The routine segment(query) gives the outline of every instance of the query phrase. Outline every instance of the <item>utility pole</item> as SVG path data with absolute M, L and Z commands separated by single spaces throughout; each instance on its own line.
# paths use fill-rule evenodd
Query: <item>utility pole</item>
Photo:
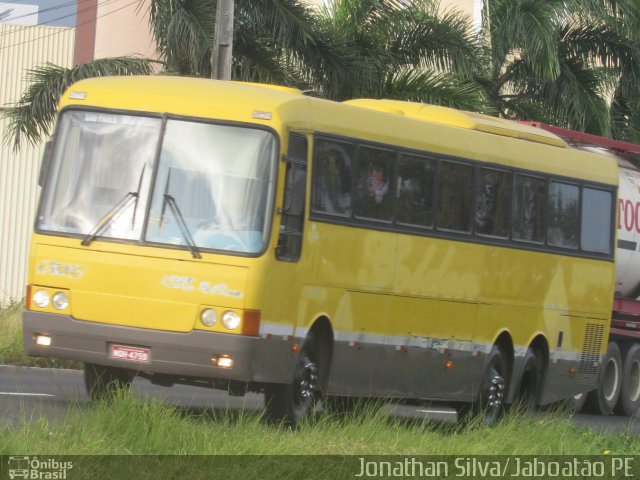
M 234 12 L 234 0 L 217 0 L 214 40 L 214 46 L 212 54 L 212 79 L 230 80 L 231 76 L 233 34 Z

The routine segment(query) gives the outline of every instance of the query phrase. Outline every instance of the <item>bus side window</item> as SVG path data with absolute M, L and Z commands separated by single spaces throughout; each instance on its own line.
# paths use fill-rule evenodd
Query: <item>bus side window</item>
M 486 168 L 481 168 L 479 177 L 478 190 L 476 200 L 476 209 L 474 217 L 475 230 L 477 234 L 503 238 L 509 237 L 510 223 L 510 212 L 512 181 L 510 173 Z
M 578 245 L 578 223 L 579 187 L 575 185 L 571 185 L 552 181 L 549 184 L 549 219 L 547 231 L 547 245 L 566 248 L 577 249 Z
M 611 254 L 612 222 L 612 206 L 613 198 L 611 192 L 584 187 L 583 192 L 582 212 L 581 223 L 582 228 L 581 235 L 581 247 L 584 251 L 607 254 Z
M 434 161 L 423 157 L 402 154 L 398 161 L 398 172 L 396 182 L 396 195 L 397 199 L 396 214 L 396 220 L 398 224 L 423 227 L 432 227 L 433 223 L 435 180 L 435 168 Z
M 515 175 L 515 186 L 513 210 L 513 221 L 512 232 L 514 240 L 539 243 L 543 243 L 545 238 L 544 225 L 545 221 L 546 193 L 546 181 L 543 179 L 522 175 Z
M 355 204 L 355 217 L 375 220 L 390 221 L 392 216 L 392 190 L 391 185 L 393 166 L 393 162 L 395 155 L 392 151 L 363 146 L 357 150 L 357 162 L 358 168 Z
M 346 143 L 322 139 L 317 139 L 315 143 L 314 162 L 314 173 L 312 197 L 312 211 L 335 216 L 351 217 L 352 211 L 351 186 L 352 170 L 353 145 Z
M 441 166 L 439 180 L 439 197 L 437 223 L 439 229 L 463 232 L 469 232 L 471 228 L 471 214 L 472 200 L 474 192 L 473 185 L 473 168 L 469 165 L 445 161 L 441 161 Z
M 281 260 L 292 261 L 296 262 L 300 259 L 302 244 L 304 221 L 304 210 L 306 194 L 307 162 L 307 140 L 305 136 L 297 134 L 290 134 L 287 154 L 285 158 L 287 163 L 281 225 L 278 244 L 276 251 L 276 257 Z

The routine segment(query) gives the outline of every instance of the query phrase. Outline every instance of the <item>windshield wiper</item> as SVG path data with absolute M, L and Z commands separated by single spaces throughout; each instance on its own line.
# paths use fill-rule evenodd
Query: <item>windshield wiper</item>
M 143 165 L 138 184 L 138 190 L 135 192 L 129 192 L 108 212 L 99 220 L 89 234 L 83 239 L 81 243 L 83 246 L 87 246 L 109 226 L 121 216 L 127 209 L 133 199 L 134 205 L 134 211 L 132 217 L 132 229 L 134 228 L 135 216 L 143 177 L 146 165 Z
M 99 220 L 91 232 L 83 239 L 81 243 L 83 246 L 87 246 L 110 225 L 121 216 L 126 209 L 132 202 L 132 199 L 136 201 L 139 195 L 138 192 L 128 192 L 116 205 Z
M 193 258 L 202 259 L 201 255 L 187 225 L 174 197 L 168 193 L 169 191 L 171 172 L 171 168 L 168 168 L 167 181 L 166 181 L 160 220 L 159 224 L 161 229 L 167 204 L 177 221 L 181 233 L 191 253 Z

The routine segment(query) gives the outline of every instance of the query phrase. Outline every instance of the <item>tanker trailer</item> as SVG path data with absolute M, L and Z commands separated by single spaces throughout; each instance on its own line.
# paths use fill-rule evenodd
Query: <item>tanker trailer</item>
M 620 174 L 618 197 L 618 214 L 616 264 L 616 281 L 615 294 L 612 304 L 612 313 L 608 349 L 600 367 L 597 390 L 587 393 L 578 395 L 567 402 L 572 408 L 605 415 L 615 414 L 631 416 L 640 415 L 640 298 L 640 212 L 640 169 L 635 165 L 640 165 L 640 145 L 609 139 L 602 137 L 534 122 L 523 122 L 549 131 L 557 135 L 574 147 L 610 156 L 614 156 L 618 162 Z

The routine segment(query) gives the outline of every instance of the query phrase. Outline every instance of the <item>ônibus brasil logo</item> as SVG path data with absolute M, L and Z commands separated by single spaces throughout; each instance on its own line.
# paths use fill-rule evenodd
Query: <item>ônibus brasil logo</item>
M 73 463 L 68 461 L 64 462 L 49 458 L 45 460 L 41 460 L 37 457 L 19 456 L 10 456 L 8 462 L 10 479 L 55 480 L 63 480 L 67 479 L 67 472 L 73 468 Z

